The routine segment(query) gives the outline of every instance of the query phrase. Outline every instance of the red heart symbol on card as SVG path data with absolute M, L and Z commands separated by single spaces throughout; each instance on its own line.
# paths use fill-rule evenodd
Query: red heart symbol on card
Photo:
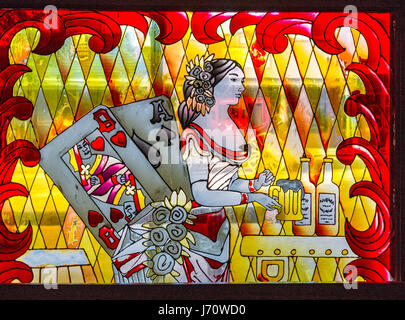
M 126 137 L 124 132 L 122 131 L 118 131 L 115 135 L 111 137 L 111 142 L 118 146 L 123 147 L 127 146 L 126 145 Z
M 102 137 L 98 137 L 93 141 L 91 143 L 91 147 L 95 150 L 100 151 L 104 151 L 104 145 L 105 147 L 104 139 Z
M 95 211 L 91 210 L 88 213 L 88 219 L 90 226 L 95 227 L 100 223 L 103 221 L 103 216 L 99 213 Z
M 110 216 L 111 220 L 113 223 L 117 223 L 121 218 L 123 218 L 124 215 L 123 214 L 120 210 L 113 208 L 111 208 L 110 211 Z

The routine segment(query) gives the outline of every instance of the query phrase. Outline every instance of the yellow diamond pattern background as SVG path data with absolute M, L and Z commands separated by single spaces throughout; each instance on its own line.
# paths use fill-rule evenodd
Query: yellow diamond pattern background
M 349 117 L 344 113 L 344 102 L 355 89 L 364 93 L 364 87 L 358 75 L 345 70 L 345 66 L 367 58 L 367 45 L 362 35 L 354 29 L 344 28 L 336 30 L 336 38 L 347 50 L 336 56 L 328 55 L 315 46 L 311 39 L 298 35 L 288 35 L 288 48 L 280 54 L 270 54 L 263 51 L 257 45 L 254 26 L 245 27 L 232 35 L 229 30 L 229 21 L 222 24 L 217 32 L 226 40 L 210 45 L 198 43 L 190 29 L 181 41 L 171 45 L 163 45 L 154 39 L 160 33 L 157 24 L 148 18 L 149 28 L 146 36 L 131 26 L 121 26 L 122 36 L 119 46 L 106 54 L 96 54 L 87 47 L 90 35 L 84 34 L 68 38 L 62 48 L 48 57 L 32 53 L 40 35 L 35 28 L 27 28 L 18 33 L 13 40 L 9 53 L 10 63 L 25 64 L 32 69 L 18 80 L 14 88 L 14 94 L 28 98 L 35 105 L 31 119 L 24 121 L 12 119 L 7 134 L 8 143 L 16 139 L 26 139 L 41 148 L 93 108 L 102 104 L 110 107 L 156 96 L 156 92 L 169 96 L 176 111 L 183 98 L 182 90 L 187 63 L 197 55 L 213 52 L 217 58 L 225 57 L 239 61 L 246 76 L 244 98 L 237 111 L 242 116 L 251 111 L 245 138 L 252 147 L 252 157 L 241 167 L 241 177 L 252 178 L 264 169 L 270 169 L 277 179 L 287 178 L 295 179 L 300 169 L 300 158 L 304 152 L 311 158 L 311 179 L 322 181 L 322 161 L 324 156 L 333 157 L 333 181 L 340 187 L 340 222 L 346 218 L 359 230 L 367 229 L 374 217 L 375 203 L 366 197 L 359 196 L 352 198 L 348 196 L 351 185 L 357 181 L 371 179 L 362 159 L 357 158 L 350 167 L 336 160 L 336 147 L 345 139 L 355 136 L 369 139 L 369 129 L 363 116 Z M 114 281 L 110 258 L 88 231 L 55 185 L 39 166 L 29 168 L 18 162 L 12 180 L 27 187 L 30 197 L 14 197 L 6 201 L 2 215 L 9 229 L 22 231 L 30 223 L 33 229 L 32 249 L 52 249 L 79 248 L 84 249 L 99 283 L 110 283 Z M 276 226 L 264 223 L 264 211 L 256 205 L 253 214 L 246 205 L 227 209 L 231 225 L 231 270 L 235 282 L 256 282 L 256 258 L 240 256 L 241 229 L 250 234 L 277 235 L 293 235 L 291 221 L 284 221 Z M 323 282 L 342 281 L 342 270 L 350 258 L 316 258 L 290 257 L 289 282 L 308 281 Z M 344 236 L 344 226 L 341 222 L 339 235 Z

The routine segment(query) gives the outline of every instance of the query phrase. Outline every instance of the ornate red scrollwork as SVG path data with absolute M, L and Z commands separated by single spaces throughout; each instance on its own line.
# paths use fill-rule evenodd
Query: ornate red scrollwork
M 351 226 L 349 221 L 345 222 L 345 236 L 353 251 L 362 258 L 347 265 L 358 268 L 358 275 L 371 282 L 383 282 L 393 280 L 390 271 L 392 262 L 389 253 L 393 237 L 393 225 L 390 213 L 390 119 L 391 98 L 389 93 L 391 72 L 390 63 L 390 23 L 386 16 L 370 13 L 358 13 L 357 15 L 349 13 L 282 13 L 240 12 L 235 14 L 198 12 L 193 15 L 191 24 L 193 32 L 198 32 L 198 40 L 208 44 L 224 40 L 217 33 L 219 25 L 230 18 L 230 30 L 233 34 L 239 29 L 249 25 L 256 25 L 257 44 L 264 50 L 270 53 L 279 53 L 285 50 L 288 44 L 286 34 L 300 34 L 311 38 L 320 49 L 330 54 L 339 54 L 345 50 L 335 37 L 336 29 L 345 26 L 349 18 L 351 22 L 350 26 L 355 27 L 365 37 L 369 50 L 368 58 L 360 63 L 352 63 L 345 68 L 355 73 L 362 79 L 366 89 L 366 93 L 353 92 L 345 103 L 345 112 L 351 116 L 363 115 L 369 125 L 371 136 L 369 141 L 355 137 L 343 141 L 337 149 L 337 157 L 343 163 L 350 166 L 356 155 L 363 159 L 373 180 L 356 182 L 351 188 L 350 196 L 367 196 L 377 203 L 375 217 L 369 229 L 360 231 Z
M 345 231 L 346 239 L 354 252 L 364 259 L 357 260 L 349 264 L 357 267 L 360 275 L 368 281 L 377 282 L 383 282 L 393 280 L 390 271 L 392 262 L 388 254 L 391 248 L 394 231 L 390 210 L 390 118 L 391 97 L 389 93 L 390 83 L 390 54 L 389 25 L 381 16 L 361 13 L 354 17 L 357 27 L 367 42 L 369 54 L 368 59 L 362 63 L 353 63 L 346 68 L 359 75 L 365 85 L 366 91 L 364 95 L 354 92 L 345 104 L 345 112 L 351 116 L 364 115 L 370 128 L 371 136 L 370 141 L 355 137 L 343 141 L 337 149 L 337 157 L 343 164 L 352 164 L 355 155 L 359 155 L 364 161 L 372 177 L 372 181 L 361 181 L 354 184 L 350 190 L 350 196 L 362 195 L 373 199 L 376 203 L 376 213 L 370 228 L 364 231 L 359 231 L 354 228 L 346 220 Z M 332 47 L 339 51 L 345 50 L 337 42 L 333 34 L 338 27 L 344 26 L 346 15 L 320 14 L 314 22 L 312 31 L 321 35 L 315 41 L 320 48 L 326 51 L 332 51 Z
M 9 58 L 9 47 L 14 36 L 25 27 L 36 27 L 40 32 L 39 41 L 33 53 L 47 55 L 58 50 L 64 43 L 66 38 L 75 35 L 85 33 L 93 35 L 89 41 L 89 47 L 97 53 L 107 53 L 117 46 L 121 37 L 121 30 L 120 25 L 130 25 L 138 29 L 145 34 L 148 30 L 147 16 L 156 21 L 160 29 L 157 40 L 164 44 L 169 44 L 179 41 L 187 31 L 189 24 L 187 14 L 183 12 L 147 12 L 143 13 L 129 12 L 89 11 L 79 11 L 61 10 L 54 18 L 56 28 L 51 28 L 44 22 L 47 14 L 40 10 L 1 10 L 0 15 L 0 213 L 4 205 L 4 201 L 13 196 L 28 196 L 28 192 L 24 186 L 10 181 L 19 158 L 25 166 L 36 166 L 41 158 L 38 149 L 29 141 L 19 140 L 7 144 L 6 134 L 9 123 L 13 117 L 23 120 L 30 118 L 32 114 L 33 108 L 32 102 L 22 97 L 13 97 L 13 87 L 18 78 L 26 72 L 32 71 L 25 65 L 10 65 Z M 14 260 L 19 257 L 29 248 L 32 238 L 32 228 L 30 224 L 22 233 L 14 233 L 8 230 L 0 216 L 0 283 L 8 283 L 16 279 L 24 283 L 31 282 L 33 277 L 31 269 L 25 264 Z
M 12 66 L 8 66 L 0 72 L 0 213 L 4 204 L 4 201 L 13 196 L 28 196 L 28 192 L 22 185 L 11 182 L 12 174 L 17 163 L 17 159 L 21 159 L 24 165 L 29 166 L 33 166 L 37 164 L 39 160 L 39 152 L 32 144 L 24 140 L 17 140 L 7 145 L 6 140 L 7 128 L 11 119 L 15 117 L 21 120 L 26 120 L 32 115 L 32 104 L 28 99 L 21 97 L 12 97 L 12 89 L 15 82 L 21 75 L 29 70 L 26 66 L 18 65 Z M 14 260 L 28 249 L 31 242 L 32 234 L 32 229 L 30 225 L 21 233 L 14 233 L 9 231 L 5 225 L 0 214 L 0 282 L 7 283 L 17 279 L 22 282 L 30 282 L 32 279 L 32 273 L 30 268 L 23 263 Z

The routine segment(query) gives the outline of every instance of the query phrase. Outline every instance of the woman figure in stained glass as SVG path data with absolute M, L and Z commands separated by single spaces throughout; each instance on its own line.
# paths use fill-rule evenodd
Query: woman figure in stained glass
M 249 156 L 249 148 L 239 129 L 228 114 L 229 107 L 238 103 L 244 89 L 244 72 L 237 62 L 226 59 L 215 59 L 211 56 L 206 58 L 196 58 L 187 68 L 186 80 L 184 84 L 184 100 L 179 107 L 178 114 L 183 130 L 180 141 L 181 152 L 188 169 L 193 198 L 193 205 L 189 200 L 189 211 L 192 223 L 187 222 L 187 214 L 183 208 L 177 206 L 175 197 L 165 201 L 165 206 L 141 214 L 141 218 L 129 227 L 123 236 L 127 241 L 113 258 L 113 267 L 116 272 L 116 281 L 124 283 L 170 281 L 192 283 L 231 282 L 229 268 L 229 226 L 224 207 L 237 205 L 255 201 L 269 209 L 280 206 L 277 202 L 266 194 L 255 192 L 263 186 L 272 184 L 275 178 L 270 171 L 266 170 L 259 175 L 257 179 L 249 180 L 239 178 L 238 169 Z M 185 194 L 180 192 L 178 197 L 185 204 Z
M 194 207 L 191 211 L 196 218 L 193 225 L 187 227 L 196 239 L 195 244 L 190 246 L 189 255 L 186 260 L 188 282 L 231 282 L 229 270 L 229 224 L 224 210 L 224 206 L 233 206 L 255 201 L 270 210 L 280 206 L 277 202 L 266 194 L 254 192 L 263 186 L 267 186 L 273 183 L 275 178 L 269 170 L 263 171 L 256 179 L 250 180 L 239 178 L 237 169 L 249 158 L 249 148 L 240 130 L 227 112 L 230 106 L 237 105 L 244 89 L 244 74 L 242 68 L 236 61 L 225 59 L 213 59 L 212 55 L 206 58 L 197 57 L 187 67 L 188 74 L 183 88 L 185 100 L 180 105 L 178 113 L 183 130 L 181 138 L 181 150 L 188 167 L 194 200 Z

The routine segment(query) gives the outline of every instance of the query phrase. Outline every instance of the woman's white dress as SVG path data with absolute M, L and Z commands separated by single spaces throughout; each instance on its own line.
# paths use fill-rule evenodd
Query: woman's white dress
M 189 248 L 182 248 L 188 254 L 182 257 L 182 263 L 176 263 L 174 269 L 178 275 L 174 277 L 175 281 L 186 283 L 203 283 L 220 282 L 225 283 L 230 281 L 229 262 L 229 224 L 223 207 L 213 207 L 201 206 L 194 202 L 190 213 L 196 217 L 193 225 L 185 224 L 186 228 L 194 236 L 195 244 L 189 242 Z M 181 148 L 184 160 L 187 164 L 190 174 L 197 173 L 203 167 L 208 168 L 208 177 L 203 178 L 209 190 L 227 190 L 233 177 L 237 174 L 240 166 L 248 157 L 248 151 L 246 145 L 243 151 L 232 151 L 217 145 L 197 125 L 192 125 L 183 131 L 181 138 Z M 131 235 L 135 242 L 113 258 L 114 268 L 121 271 L 116 273 L 116 282 L 127 283 L 152 282 L 147 276 L 147 268 L 140 265 L 149 258 L 144 252 L 148 249 L 142 244 L 144 240 L 141 235 L 147 231 L 141 225 L 151 220 L 151 214 L 146 214 L 127 230 L 126 236 Z

